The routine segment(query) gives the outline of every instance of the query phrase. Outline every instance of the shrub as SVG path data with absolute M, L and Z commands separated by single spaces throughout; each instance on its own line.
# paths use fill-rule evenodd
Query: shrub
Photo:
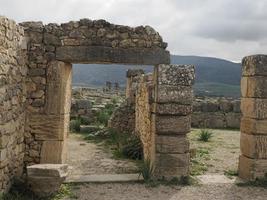
M 213 134 L 214 133 L 208 130 L 202 129 L 199 134 L 198 139 L 199 141 L 208 142 L 209 141 Z
M 74 119 L 76 120 L 71 120 L 70 123 L 70 130 L 73 132 L 80 132 L 80 130 L 81 120 L 79 119 Z
M 123 146 L 122 152 L 125 157 L 136 160 L 141 160 L 143 157 L 143 148 L 142 143 L 139 137 L 135 135 L 132 135 Z

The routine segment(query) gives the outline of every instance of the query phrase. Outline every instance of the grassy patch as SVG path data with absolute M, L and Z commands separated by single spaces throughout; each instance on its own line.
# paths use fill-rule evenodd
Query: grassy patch
M 208 165 L 205 161 L 209 160 L 210 158 L 209 150 L 205 148 L 200 148 L 196 150 L 196 156 L 192 158 L 191 159 L 191 168 L 190 173 L 192 176 L 201 175 L 208 170 Z

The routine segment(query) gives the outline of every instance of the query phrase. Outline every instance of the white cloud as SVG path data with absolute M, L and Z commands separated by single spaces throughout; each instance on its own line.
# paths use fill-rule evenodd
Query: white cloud
M 19 22 L 26 21 L 42 21 L 45 23 L 56 22 L 60 23 L 72 20 L 79 20 L 80 18 L 105 19 L 113 23 L 135 26 L 148 24 L 154 27 L 163 37 L 165 41 L 169 43 L 169 49 L 173 54 L 190 55 L 198 55 L 218 57 L 238 61 L 244 56 L 257 53 L 266 53 L 267 47 L 267 1 L 263 0 L 193 0 L 90 0 L 0 0 L 0 14 L 14 19 Z

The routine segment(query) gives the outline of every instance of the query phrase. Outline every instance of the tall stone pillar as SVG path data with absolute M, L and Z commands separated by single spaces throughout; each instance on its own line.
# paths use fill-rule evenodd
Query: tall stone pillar
M 241 110 L 242 114 L 241 125 L 241 136 L 240 141 L 241 155 L 239 159 L 239 176 L 244 179 L 253 180 L 264 177 L 267 172 L 267 55 L 255 55 L 253 56 L 249 56 L 244 58 L 242 62 L 241 97 L 242 95 L 241 104 Z
M 152 111 L 152 131 L 154 131 L 155 141 L 155 153 L 154 158 L 152 157 L 155 169 L 155 177 L 160 178 L 171 179 L 175 177 L 187 176 L 189 172 L 190 157 L 189 152 L 189 142 L 187 138 L 187 133 L 189 133 L 191 128 L 191 119 L 193 96 L 193 91 L 192 86 L 194 82 L 195 74 L 194 66 L 190 65 L 159 65 L 155 67 L 154 80 L 155 89 L 154 96 L 154 101 Z

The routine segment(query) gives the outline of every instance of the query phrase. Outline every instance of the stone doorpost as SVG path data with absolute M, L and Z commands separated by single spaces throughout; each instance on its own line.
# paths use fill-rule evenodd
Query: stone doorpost
M 241 110 L 242 114 L 241 125 L 241 134 L 240 141 L 241 155 L 239 159 L 239 177 L 249 180 L 253 180 L 264 177 L 267 172 L 267 56 L 263 55 L 256 55 L 254 56 L 249 56 L 244 58 L 242 62 L 243 67 L 242 68 L 241 91 Z
M 172 179 L 174 177 L 188 176 L 189 172 L 190 157 L 189 152 L 189 143 L 186 134 L 190 132 L 191 126 L 191 119 L 193 96 L 193 91 L 192 86 L 194 82 L 195 75 L 194 66 L 188 65 L 159 65 L 155 67 L 154 79 L 155 83 L 154 101 L 152 111 L 152 131 L 154 132 L 155 140 L 155 153 L 154 158 L 155 176 L 158 178 Z

